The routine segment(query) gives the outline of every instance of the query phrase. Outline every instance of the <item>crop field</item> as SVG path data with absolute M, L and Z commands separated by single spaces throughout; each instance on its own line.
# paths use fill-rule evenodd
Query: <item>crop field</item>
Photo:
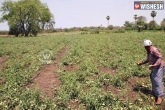
M 165 59 L 165 34 L 157 32 L 143 32 L 139 33 L 135 32 L 131 32 L 127 33 L 111 33 L 107 34 L 103 33 L 99 34 L 88 34 L 68 33 L 41 35 L 37 37 L 0 37 L 0 110 L 156 110 L 165 109 L 165 101 L 159 106 L 154 105 L 154 101 L 153 96 L 149 93 L 151 89 L 150 75 L 150 71 L 147 64 L 142 66 L 137 66 L 137 61 L 142 61 L 146 59 L 146 52 L 143 46 L 144 39 L 150 39 L 153 43 L 154 46 L 158 47 Z M 44 57 L 42 52 L 47 50 L 50 56 Z M 46 58 L 44 59 L 50 58 L 50 62 L 42 62 L 41 57 Z M 164 85 L 165 83 L 165 77 L 164 79 Z

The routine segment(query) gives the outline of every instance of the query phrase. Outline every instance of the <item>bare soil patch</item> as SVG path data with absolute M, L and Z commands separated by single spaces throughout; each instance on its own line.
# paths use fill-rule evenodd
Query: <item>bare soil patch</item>
M 78 101 L 80 100 L 76 99 L 74 100 L 73 100 L 69 103 L 68 107 L 76 110 L 80 110 Z
M 133 101 L 137 100 L 137 96 L 139 95 L 143 95 L 146 94 L 146 95 L 149 93 L 146 93 L 150 91 L 144 88 L 141 88 L 137 87 L 137 83 L 141 82 L 139 83 L 145 83 L 147 81 L 147 77 L 131 77 L 131 79 L 130 77 L 126 83 L 126 88 L 128 89 L 127 94 L 127 95 L 132 102 L 135 102 Z M 145 92 L 144 93 L 144 94 L 141 93 Z
M 4 71 L 5 69 L 5 63 L 8 57 L 8 56 L 4 57 L 0 57 L 0 71 Z M 6 81 L 5 77 L 3 76 L 1 76 L 0 79 L 0 84 L 4 84 Z
M 0 70 L 4 70 L 5 64 L 5 63 L 7 59 L 6 57 L 0 57 Z
M 127 99 L 128 99 L 133 103 L 137 100 L 137 96 L 140 95 L 138 93 L 131 90 L 132 91 L 127 91 L 126 94 Z
M 143 95 L 141 96 L 147 95 L 151 95 L 152 96 L 150 88 L 142 87 L 144 86 L 140 87 L 137 87 L 137 81 L 139 83 L 140 81 L 141 85 L 143 82 L 145 85 L 146 81 L 150 81 L 148 79 L 148 77 L 131 77 L 127 82 L 127 87 L 130 88 L 130 91 L 127 92 L 128 96 L 131 100 L 132 101 L 134 102 L 135 101 L 137 97 L 135 96 L 139 95 Z M 158 109 L 161 110 L 165 110 L 165 102 L 164 99 L 161 105 L 158 105 Z M 137 91 L 138 89 L 138 93 Z M 132 89 L 134 90 L 131 90 Z
M 110 69 L 105 67 L 99 66 L 98 68 L 100 72 L 107 73 L 111 75 L 115 75 L 116 71 L 112 69 Z
M 36 86 L 40 89 L 38 90 L 46 95 L 44 96 L 50 97 L 48 98 L 53 98 L 54 96 L 54 90 L 52 89 L 58 88 L 59 88 L 59 87 L 61 84 L 61 82 L 59 78 L 59 74 L 57 72 L 60 68 L 58 64 L 60 63 L 61 58 L 65 55 L 68 50 L 68 47 L 63 48 L 57 55 L 56 58 L 53 62 L 55 62 L 54 64 L 44 65 L 42 70 L 40 72 L 36 73 L 36 75 L 33 80 L 34 81 L 32 81 L 34 85 L 29 85 L 31 86 L 28 88 L 34 89 Z
M 119 98 L 121 101 L 124 100 L 129 100 L 133 103 L 137 100 L 137 96 L 142 95 L 148 95 L 148 93 L 150 91 L 145 88 L 138 88 L 138 91 L 136 87 L 137 86 L 137 82 L 145 83 L 147 80 L 147 78 L 145 77 L 140 78 L 138 77 L 132 77 L 128 79 L 129 80 L 125 82 L 126 84 L 124 88 L 125 89 L 119 89 L 111 85 L 108 85 L 108 87 L 104 86 L 103 88 L 103 92 L 105 92 L 109 91 L 113 93 L 115 95 L 119 96 Z
M 161 105 L 159 105 L 158 109 L 161 110 L 165 110 L 165 102 L 164 99 Z
M 109 87 L 104 86 L 103 89 L 104 93 L 105 92 L 109 91 L 116 95 L 120 94 L 122 91 L 123 90 L 118 89 L 111 85 L 107 86 Z
M 5 84 L 6 82 L 6 80 L 4 76 L 3 76 L 1 77 L 0 78 L 0 84 Z
M 10 37 L 15 37 L 13 35 L 3 34 L 5 35 L 0 35 L 1 38 Z
M 77 71 L 77 65 L 68 65 L 64 66 L 64 71 L 70 71 L 68 72 L 73 71 Z
M 34 84 L 36 84 L 34 85 L 38 87 L 40 92 L 44 93 L 47 97 L 52 98 L 53 98 L 54 94 L 54 92 L 53 88 L 58 88 L 60 86 L 61 82 L 59 79 L 59 74 L 56 73 L 57 70 L 58 72 L 59 67 L 56 65 L 45 65 L 42 70 L 39 74 L 33 81 Z
M 128 79 L 127 84 L 127 85 L 131 87 L 136 86 L 137 82 L 141 83 L 145 83 L 147 81 L 147 77 L 132 77 Z
M 105 92 L 109 91 L 113 93 L 115 95 L 119 97 L 119 100 L 123 101 L 130 100 L 133 104 L 137 98 L 138 93 L 133 91 L 134 90 L 126 90 L 129 88 L 123 89 L 119 89 L 111 85 L 107 86 L 109 87 L 104 87 L 103 90 Z
M 69 48 L 67 47 L 64 48 L 57 54 L 56 59 L 54 62 L 58 64 L 59 63 L 60 63 L 61 58 L 65 55 Z

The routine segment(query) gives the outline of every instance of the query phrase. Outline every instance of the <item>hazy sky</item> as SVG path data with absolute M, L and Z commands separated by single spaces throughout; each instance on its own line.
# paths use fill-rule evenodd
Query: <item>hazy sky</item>
M 76 27 L 95 26 L 101 26 L 101 25 L 105 27 L 108 25 L 108 23 L 106 19 L 106 16 L 110 16 L 109 24 L 112 25 L 117 26 L 123 26 L 124 22 L 127 20 L 133 22 L 134 22 L 133 16 L 136 14 L 139 16 L 144 16 L 147 18 L 147 22 L 151 21 L 152 20 L 152 16 L 151 18 L 150 14 L 152 10 L 134 10 L 134 0 L 40 0 L 44 3 L 48 3 L 47 4 L 50 10 L 53 14 L 54 15 L 56 24 L 55 23 L 55 28 L 67 28 Z M 158 24 L 165 18 L 165 10 L 155 10 L 157 13 L 155 20 Z M 8 26 L 7 23 L 0 23 L 0 30 L 8 30 Z M 0 0 L 0 4 L 5 1 L 6 0 Z M 165 0 L 158 0 L 160 1 L 164 1 L 165 3 Z M 149 0 L 151 1 L 156 1 L 154 0 Z

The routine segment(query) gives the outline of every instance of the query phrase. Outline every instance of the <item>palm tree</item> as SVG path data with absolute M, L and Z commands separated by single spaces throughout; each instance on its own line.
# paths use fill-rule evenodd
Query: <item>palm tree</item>
M 108 25 L 109 27 L 109 22 L 110 16 L 107 16 L 106 18 L 108 21 Z
M 134 29 L 136 29 L 136 21 L 138 18 L 136 14 L 134 15 L 135 23 Z
M 136 24 L 136 19 L 138 19 L 137 15 L 135 14 L 134 16 L 135 22 Z
M 151 17 L 153 17 L 153 22 L 154 20 L 155 15 L 156 17 L 157 12 L 153 11 L 151 13 Z
M 151 17 L 153 17 L 153 26 L 155 26 L 156 22 L 155 24 L 154 17 L 156 16 L 157 12 L 153 11 L 151 13 Z M 154 29 L 154 28 L 153 27 L 153 29 Z
M 165 18 L 164 18 L 161 23 L 162 33 L 164 33 L 165 25 Z

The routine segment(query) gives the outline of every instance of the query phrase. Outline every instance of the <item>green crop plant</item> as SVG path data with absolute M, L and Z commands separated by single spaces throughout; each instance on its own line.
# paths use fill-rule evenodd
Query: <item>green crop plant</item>
M 39 110 L 37 109 L 45 110 L 49 109 L 56 110 L 67 110 L 76 109 L 69 104 L 74 100 L 78 100 L 74 105 L 80 109 L 91 110 L 106 110 L 104 109 L 119 110 L 121 109 L 126 110 L 142 110 L 159 109 L 159 107 L 153 105 L 150 99 L 151 95 L 140 96 L 140 82 L 136 82 L 135 86 L 139 87 L 139 91 L 134 91 L 137 95 L 135 102 L 131 102 L 127 93 L 128 89 L 133 91 L 133 87 L 128 88 L 128 79 L 134 76 L 141 78 L 148 78 L 144 85 L 147 90 L 151 88 L 149 77 L 150 71 L 147 64 L 140 67 L 136 65 L 136 62 L 145 60 L 146 56 L 146 52 L 143 46 L 143 39 L 150 39 L 154 45 L 158 47 L 165 58 L 165 38 L 163 34 L 157 32 L 153 33 L 149 32 L 135 33 L 137 32 L 125 33 L 106 33 L 106 31 L 98 34 L 89 34 L 71 33 L 57 33 L 44 36 L 32 37 L 25 38 L 23 37 L 12 38 L 14 37 L 0 38 L 0 58 L 6 58 L 4 64 L 4 68 L 0 70 L 0 81 L 0 92 L 0 109 L 5 110 L 13 110 L 32 109 Z M 38 56 L 40 52 L 46 49 L 50 50 L 53 54 L 51 57 L 52 62 L 50 65 L 55 63 L 54 61 L 62 50 L 67 47 L 66 53 L 60 59 L 58 64 L 59 70 L 55 71 L 54 74 L 58 74 L 61 84 L 55 91 L 53 99 L 46 98 L 38 89 L 34 90 L 29 89 L 25 86 L 31 83 L 36 73 L 40 72 L 46 64 L 45 64 L 40 61 Z M 68 66 L 68 67 L 76 66 L 76 71 L 69 71 L 62 69 Z M 122 90 L 119 95 L 112 92 L 110 87 Z M 120 97 L 121 94 L 127 98 L 121 101 Z M 104 67 L 105 71 L 99 70 L 99 67 Z M 102 88 L 107 88 L 107 91 L 106 91 Z

